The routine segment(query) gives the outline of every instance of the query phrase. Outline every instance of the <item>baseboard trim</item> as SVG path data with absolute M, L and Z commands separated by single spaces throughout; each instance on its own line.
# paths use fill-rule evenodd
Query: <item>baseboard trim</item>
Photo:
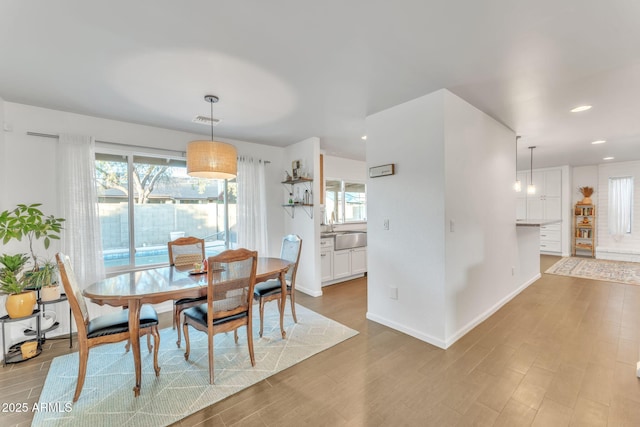
M 446 349 L 465 335 L 474 328 L 480 324 L 489 317 L 514 298 L 525 289 L 542 277 L 541 273 L 537 273 L 514 291 L 503 298 L 483 313 L 478 316 L 463 327 L 459 329 L 456 333 L 446 339 Z
M 383 325 L 428 343 L 440 348 L 446 349 L 444 340 L 442 340 L 427 334 L 425 334 L 412 328 L 406 327 L 406 326 L 383 317 L 377 315 L 367 311 L 366 317 L 367 319 Z
M 479 315 L 474 319 L 461 328 L 454 334 L 444 340 L 435 337 L 421 332 L 414 329 L 369 312 L 366 313 L 366 318 L 373 321 L 426 342 L 442 349 L 446 349 L 452 345 L 458 340 L 493 314 L 529 286 L 542 277 L 541 273 L 537 273 L 512 292 L 503 298 L 487 310 Z
M 310 296 L 314 297 L 318 297 L 323 295 L 323 294 L 322 290 L 314 290 L 306 288 L 297 284 L 296 285 L 295 289 Z

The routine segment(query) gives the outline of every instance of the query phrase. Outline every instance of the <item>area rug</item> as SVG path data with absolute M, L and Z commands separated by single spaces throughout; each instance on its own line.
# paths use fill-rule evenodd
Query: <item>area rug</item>
M 640 263 L 604 260 L 590 258 L 568 257 L 563 258 L 548 269 L 545 273 L 559 275 L 622 283 L 627 284 L 640 285 Z
M 251 368 L 246 339 L 246 328 L 240 328 L 238 345 L 234 343 L 233 333 L 217 334 L 214 339 L 215 385 L 209 385 L 206 334 L 190 329 L 191 352 L 189 361 L 184 360 L 184 339 L 181 350 L 176 347 L 176 332 L 170 328 L 161 330 L 161 341 L 159 353 L 160 376 L 156 377 L 153 370 L 153 357 L 146 349 L 146 342 L 141 342 L 142 356 L 142 387 L 140 396 L 135 399 L 132 391 L 135 376 L 132 355 L 124 352 L 124 343 L 109 344 L 91 349 L 89 358 L 86 381 L 78 402 L 71 404 L 76 385 L 78 361 L 77 352 L 53 359 L 31 426 L 164 426 L 180 420 L 186 416 L 223 399 L 274 374 L 356 335 L 356 331 L 296 304 L 297 324 L 293 322 L 288 305 L 285 317 L 286 340 L 281 339 L 277 306 L 272 302 L 265 307 L 265 334 L 259 339 L 259 317 L 254 309 L 254 349 L 256 365 Z

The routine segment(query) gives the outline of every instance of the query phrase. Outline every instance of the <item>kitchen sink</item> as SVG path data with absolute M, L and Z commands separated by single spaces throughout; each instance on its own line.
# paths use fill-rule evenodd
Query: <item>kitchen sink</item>
M 367 232 L 350 231 L 337 233 L 334 238 L 334 246 L 335 250 L 339 250 L 348 249 L 367 246 Z

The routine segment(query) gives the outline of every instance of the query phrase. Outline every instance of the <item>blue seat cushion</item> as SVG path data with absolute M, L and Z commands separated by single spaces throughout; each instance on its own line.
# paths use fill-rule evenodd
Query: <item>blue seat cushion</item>
M 89 321 L 87 328 L 87 337 L 92 338 L 116 334 L 129 331 L 128 319 L 129 313 L 128 308 L 123 310 L 103 315 Z M 149 305 L 142 305 L 140 313 L 140 329 L 147 328 L 158 325 L 158 317 L 154 308 Z
M 190 321 L 194 321 L 206 327 L 207 325 L 207 316 L 208 318 L 207 304 L 203 304 L 198 306 L 187 309 L 183 313 L 185 317 L 190 319 Z M 248 317 L 248 312 L 243 312 L 235 315 L 230 316 L 214 320 L 213 325 L 219 325 L 228 322 L 246 317 Z
M 207 297 L 205 296 L 201 297 L 193 298 L 184 298 L 176 300 L 174 301 L 175 305 L 180 305 L 187 304 L 200 301 L 206 301 Z
M 273 295 L 280 293 L 281 289 L 281 284 L 279 279 L 266 280 L 267 281 L 256 284 L 254 291 L 254 297 L 257 298 Z M 286 289 L 290 290 L 290 286 L 288 284 Z

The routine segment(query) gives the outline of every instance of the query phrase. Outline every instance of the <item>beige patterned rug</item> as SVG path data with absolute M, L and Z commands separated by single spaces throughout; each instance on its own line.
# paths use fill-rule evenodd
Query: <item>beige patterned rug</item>
M 245 327 L 239 330 L 239 343 L 235 344 L 232 333 L 216 335 L 214 339 L 215 373 L 215 385 L 209 385 L 206 334 L 190 329 L 191 351 L 189 362 L 184 359 L 184 340 L 182 350 L 176 347 L 176 332 L 170 328 L 162 330 L 159 358 L 162 373 L 156 378 L 153 369 L 153 356 L 146 351 L 146 341 L 142 345 L 142 389 L 139 398 L 133 397 L 134 369 L 131 353 L 124 353 L 123 343 L 100 346 L 91 350 L 88 363 L 87 376 L 79 401 L 71 405 L 77 378 L 78 354 L 74 353 L 55 358 L 52 362 L 38 405 L 42 410 L 35 413 L 32 426 L 164 426 L 180 420 L 186 416 L 223 399 L 272 375 L 356 335 L 356 331 L 296 304 L 297 324 L 293 323 L 288 305 L 285 317 L 286 339 L 280 338 L 279 317 L 276 304 L 272 303 L 265 306 L 265 332 L 263 338 L 258 338 L 259 317 L 254 309 L 254 349 L 256 366 L 252 368 L 249 360 Z
M 640 263 L 604 260 L 600 260 L 591 258 L 568 257 L 563 258 L 548 269 L 545 273 L 559 275 L 622 283 L 627 284 L 640 285 Z

